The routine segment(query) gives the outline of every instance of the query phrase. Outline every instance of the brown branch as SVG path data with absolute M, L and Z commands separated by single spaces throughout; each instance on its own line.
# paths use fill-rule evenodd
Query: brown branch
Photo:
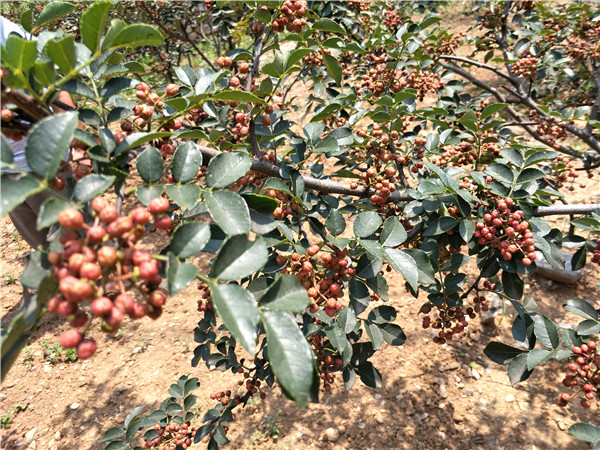
M 40 120 L 50 115 L 50 111 L 45 108 L 34 98 L 22 92 L 2 86 L 2 103 L 9 103 L 14 104 L 25 113 L 35 120 Z

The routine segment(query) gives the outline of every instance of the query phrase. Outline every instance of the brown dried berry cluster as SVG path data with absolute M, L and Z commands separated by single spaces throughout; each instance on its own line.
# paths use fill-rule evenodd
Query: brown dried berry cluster
M 481 296 L 476 296 L 474 300 L 475 307 L 450 306 L 445 298 L 439 306 L 429 302 L 422 306 L 420 312 L 425 314 L 423 319 L 422 326 L 426 329 L 430 327 L 438 331 L 436 336 L 432 339 L 434 343 L 443 344 L 450 340 L 456 335 L 460 334 L 467 328 L 469 323 L 467 318 L 474 319 L 479 311 L 488 311 L 488 303 L 485 297 Z M 437 317 L 433 320 L 429 315 L 435 307 L 437 311 Z
M 570 361 L 567 366 L 568 372 L 562 382 L 565 387 L 572 387 L 573 394 L 563 393 L 558 397 L 558 404 L 565 407 L 571 399 L 581 393 L 583 397 L 580 402 L 581 406 L 589 409 L 591 405 L 590 401 L 599 396 L 600 392 L 600 355 L 597 351 L 597 344 L 594 340 L 574 347 L 571 349 L 575 355 L 569 358 Z
M 191 447 L 198 427 L 192 427 L 190 422 L 179 424 L 173 422 L 163 427 L 157 423 L 154 427 L 159 436 L 151 440 L 142 441 L 140 448 L 146 450 L 174 450 L 180 447 L 184 449 Z
M 273 211 L 273 217 L 277 220 L 282 220 L 289 216 L 298 211 L 298 205 L 289 194 L 287 194 L 284 192 L 271 189 L 267 191 L 267 196 L 272 198 L 278 200 L 279 204 Z
M 59 281 L 59 295 L 50 299 L 47 306 L 48 311 L 65 316 L 74 328 L 81 328 L 88 324 L 83 332 L 72 328 L 61 335 L 61 345 L 65 348 L 76 348 L 80 359 L 90 358 L 96 350 L 96 342 L 83 336 L 89 327 L 87 312 L 81 306 L 90 301 L 89 313 L 102 320 L 102 330 L 116 333 L 126 313 L 134 320 L 147 316 L 154 319 L 158 318 L 167 299 L 167 292 L 159 286 L 163 278 L 159 274 L 162 263 L 152 257 L 149 252 L 136 249 L 135 245 L 145 233 L 145 227 L 151 223 L 158 228 L 165 228 L 171 225 L 171 217 L 166 213 L 169 208 L 169 201 L 162 197 L 154 198 L 148 208 L 140 207 L 134 209 L 127 215 L 119 215 L 117 208 L 100 196 L 91 201 L 95 219 L 94 224 L 90 226 L 85 223 L 82 215 L 77 209 L 67 208 L 59 212 L 58 221 L 65 230 L 60 239 L 63 249 L 60 253 L 54 251 L 48 252 L 48 260 L 53 266 L 53 273 Z M 125 283 L 135 287 L 144 297 L 143 301 L 135 301 L 133 296 L 127 293 Z
M 457 146 L 449 146 L 445 148 L 443 154 L 438 158 L 432 158 L 433 163 L 441 167 L 461 167 L 473 164 L 475 162 L 482 164 L 488 164 L 492 162 L 500 156 L 500 146 L 495 142 L 486 142 L 481 144 L 481 148 L 478 148 L 473 138 L 469 138 L 463 141 Z M 497 138 L 497 134 L 489 133 L 482 140 L 488 137 L 493 138 Z
M 535 250 L 535 243 L 533 237 L 533 233 L 529 230 L 530 226 L 529 222 L 524 219 L 524 213 L 521 209 L 512 211 L 514 204 L 514 200 L 510 198 L 496 200 L 496 207 L 483 216 L 483 222 L 477 222 L 475 231 L 473 235 L 477 238 L 480 245 L 491 245 L 499 250 L 503 259 L 510 260 L 515 256 L 520 257 L 523 265 L 528 266 L 536 259 Z

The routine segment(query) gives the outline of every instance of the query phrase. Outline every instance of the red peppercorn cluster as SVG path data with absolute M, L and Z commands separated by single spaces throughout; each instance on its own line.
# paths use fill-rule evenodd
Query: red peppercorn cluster
M 600 240 L 596 240 L 596 244 L 594 249 L 593 251 L 593 255 L 591 261 L 593 263 L 600 264 Z
M 304 0 L 286 0 L 281 8 L 279 17 L 273 22 L 272 27 L 273 31 L 278 31 L 283 32 L 285 29 L 286 31 L 300 33 L 308 23 L 304 17 L 307 9 L 307 2 Z M 260 8 L 272 11 L 272 9 L 262 5 Z
M 314 314 L 322 307 L 328 316 L 333 317 L 344 307 L 341 301 L 344 296 L 343 290 L 345 281 L 357 272 L 351 265 L 351 260 L 347 255 L 347 251 L 338 251 L 334 254 L 327 252 L 321 252 L 320 258 L 315 258 L 321 249 L 317 244 L 310 246 L 302 257 L 296 251 L 287 256 L 279 253 L 276 258 L 277 264 L 286 265 L 281 271 L 282 273 L 295 275 L 307 291 L 311 301 L 309 311 Z
M 140 130 L 144 128 L 151 120 L 155 112 L 155 108 L 158 108 L 159 112 L 164 104 L 162 100 L 166 97 L 170 97 L 178 94 L 180 88 L 175 84 L 169 84 L 166 88 L 165 93 L 161 96 L 157 93 L 151 90 L 148 84 L 144 82 L 137 85 L 136 97 L 144 103 L 135 105 L 133 109 L 135 116 L 132 123 L 128 121 L 123 122 L 121 125 L 122 130 L 126 132 L 132 131 L 134 125 Z M 179 128 L 181 127 L 181 123 L 179 123 Z
M 209 286 L 207 283 L 201 282 L 198 286 L 198 288 L 202 293 L 201 299 L 197 300 L 198 306 L 198 311 L 203 313 L 211 311 L 214 311 L 214 306 L 211 299 L 211 294 Z
M 291 215 L 298 210 L 298 205 L 293 199 L 290 195 L 282 191 L 274 190 L 271 189 L 267 191 L 267 196 L 278 200 L 279 204 L 273 211 L 273 217 L 278 220 L 282 220 Z
M 477 161 L 480 164 L 487 164 L 492 162 L 500 156 L 500 146 L 495 142 L 486 142 L 481 145 L 481 153 L 473 138 L 469 138 L 456 146 L 446 146 L 442 155 L 438 158 L 433 158 L 432 162 L 441 167 L 461 167 L 470 165 Z M 496 134 L 490 134 L 485 137 L 492 137 L 497 138 Z
M 60 252 L 48 252 L 48 260 L 53 266 L 53 273 L 59 281 L 59 294 L 48 301 L 47 311 L 65 316 L 74 328 L 81 328 L 88 324 L 89 315 L 81 306 L 90 301 L 89 313 L 102 320 L 102 330 L 116 333 L 126 313 L 133 319 L 138 319 L 147 315 L 152 318 L 158 318 L 167 299 L 167 292 L 159 286 L 163 278 L 158 274 L 162 264 L 148 252 L 136 249 L 135 245 L 145 233 L 145 226 L 153 222 L 157 228 L 170 224 L 170 218 L 166 213 L 170 205 L 166 198 L 158 197 L 151 202 L 149 208 L 140 207 L 133 210 L 127 215 L 120 216 L 116 208 L 100 196 L 91 201 L 95 218 L 94 225 L 86 225 L 82 213 L 72 208 L 66 208 L 59 213 L 58 220 L 61 226 L 67 230 L 59 239 L 64 249 Z M 96 344 L 92 339 L 84 338 L 85 332 L 70 328 L 61 335 L 61 345 L 65 348 L 76 348 L 80 359 L 90 358 L 96 350 Z M 133 285 L 144 295 L 144 301 L 136 301 L 126 291 L 125 282 Z M 85 230 L 85 237 L 80 237 L 79 231 Z
M 323 382 L 323 388 L 325 392 L 330 392 L 331 386 L 335 380 L 335 374 L 331 372 L 339 371 L 343 363 L 342 361 L 336 353 L 330 350 L 331 346 L 326 338 L 316 334 L 314 334 L 308 339 L 314 354 L 317 358 L 317 369 Z
M 520 256 L 523 265 L 530 266 L 535 259 L 535 243 L 533 237 L 533 233 L 529 230 L 530 226 L 529 222 L 523 219 L 525 213 L 521 210 L 510 211 L 515 202 L 510 198 L 497 200 L 496 204 L 496 208 L 485 214 L 483 218 L 483 222 L 477 222 L 474 237 L 477 238 L 480 245 L 490 245 L 500 250 L 501 256 L 506 260 L 511 260 L 515 254 Z
M 577 396 L 581 393 L 583 397 L 580 402 L 581 406 L 589 409 L 591 405 L 590 401 L 599 396 L 600 392 L 600 355 L 597 351 L 597 344 L 594 340 L 572 348 L 574 355 L 569 358 L 569 362 L 567 366 L 568 372 L 562 382 L 564 386 L 572 388 L 572 394 L 562 393 L 558 399 L 558 405 L 565 407 L 572 398 Z
M 395 31 L 397 28 L 404 20 L 402 16 L 392 9 L 388 9 L 384 11 L 384 26 L 390 30 Z
M 192 427 L 190 422 L 179 424 L 173 422 L 163 427 L 157 423 L 154 427 L 159 436 L 151 440 L 143 440 L 140 445 L 141 449 L 148 450 L 174 450 L 180 447 L 184 449 L 191 447 L 198 427 Z
M 539 59 L 535 57 L 531 56 L 524 56 L 517 60 L 513 65 L 511 69 L 512 73 L 519 76 L 535 78 L 537 74 L 537 66 Z
M 567 157 L 563 156 L 559 156 L 551 161 L 552 174 L 546 178 L 553 180 L 558 188 L 564 187 L 565 183 L 569 183 L 568 189 L 572 191 L 575 189 L 574 184 L 575 180 L 579 178 L 579 174 L 575 169 L 575 164 Z M 585 188 L 585 184 L 580 184 L 579 188 Z
M 487 311 L 489 306 L 485 297 L 481 296 L 476 296 L 474 300 L 474 307 L 452 306 L 448 305 L 446 299 L 439 305 L 435 305 L 430 302 L 425 303 L 421 308 L 420 313 L 426 314 L 423 318 L 422 326 L 426 329 L 430 327 L 433 329 L 438 330 L 437 335 L 432 338 L 433 342 L 439 344 L 443 344 L 450 340 L 455 336 L 463 332 L 467 328 L 469 323 L 467 317 L 474 319 L 479 311 Z M 429 315 L 435 307 L 437 310 L 437 317 L 433 320 Z

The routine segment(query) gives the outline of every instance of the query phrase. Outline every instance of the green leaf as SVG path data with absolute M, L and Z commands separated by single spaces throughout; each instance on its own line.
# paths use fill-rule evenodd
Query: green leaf
M 386 260 L 394 270 L 400 273 L 415 292 L 418 288 L 418 280 L 419 274 L 415 260 L 408 254 L 400 250 L 391 248 L 385 248 L 384 251 L 386 258 Z
M 344 218 L 343 214 L 336 209 L 332 209 L 327 219 L 326 220 L 325 225 L 327 229 L 333 236 L 337 236 L 341 234 L 345 230 L 346 226 L 346 222 Z
M 559 343 L 559 337 L 557 328 L 553 321 L 546 317 L 541 315 L 536 315 L 532 317 L 534 322 L 534 332 L 539 343 L 543 346 L 547 348 L 556 348 Z
M 417 265 L 418 275 L 418 279 L 420 283 L 427 285 L 436 283 L 435 274 L 431 261 L 428 255 L 423 251 L 419 249 L 413 249 L 410 248 L 402 250 L 407 254 L 411 256 L 415 261 Z
M 458 222 L 457 220 L 451 217 L 441 217 L 436 219 L 427 225 L 426 226 L 422 236 L 434 236 L 442 234 L 454 228 Z
M 316 145 L 319 141 L 320 137 L 323 133 L 325 126 L 323 123 L 308 123 L 303 129 L 304 133 L 310 141 L 312 145 Z
M 503 289 L 506 295 L 513 299 L 519 300 L 523 296 L 524 284 L 523 280 L 519 276 L 518 274 L 504 271 L 502 273 L 502 283 Z
M 554 353 L 550 351 L 545 349 L 535 348 L 528 352 L 527 357 L 527 369 L 532 370 L 538 365 L 549 360 Z
M 276 311 L 262 311 L 261 316 L 262 322 L 266 331 L 268 358 L 279 383 L 286 393 L 302 407 L 306 406 L 308 401 L 315 399 L 318 389 L 319 379 L 316 375 L 314 357 L 311 348 L 292 315 Z
M 101 194 L 114 184 L 116 178 L 115 176 L 111 176 L 95 174 L 91 174 L 86 176 L 79 181 L 77 183 L 74 190 L 74 196 L 77 201 L 83 202 L 88 201 Z
M 516 183 L 520 184 L 544 178 L 545 174 L 541 170 L 533 168 L 528 168 L 522 171 L 518 176 Z
M 480 115 L 479 120 L 482 121 L 489 117 L 490 116 L 498 112 L 508 106 L 508 104 L 502 103 L 496 103 L 494 104 L 488 105 L 488 106 L 484 108 Z
M 390 345 L 396 346 L 404 344 L 406 340 L 406 336 L 400 326 L 396 324 L 390 323 L 384 323 L 378 326 L 382 334 L 384 340 Z
M 369 339 L 373 345 L 373 350 L 378 350 L 381 346 L 383 342 L 383 336 L 381 331 L 377 325 L 368 321 L 364 321 L 364 328 L 366 332 Z
M 53 2 L 48 2 L 38 17 L 36 24 L 36 29 L 50 22 L 66 15 L 74 9 L 76 5 L 71 3 L 59 1 L 51 1 Z
M 252 160 L 246 155 L 238 153 L 222 153 L 212 158 L 207 166 L 206 181 L 207 186 L 214 188 L 223 188 L 228 186 L 235 182 L 246 174 L 250 169 L 252 165 Z
M 374 211 L 366 211 L 361 213 L 356 217 L 353 225 L 354 229 L 354 234 L 359 237 L 367 237 L 373 234 L 382 224 L 382 220 L 378 213 Z
M 468 243 L 471 239 L 475 230 L 476 226 L 475 222 L 469 219 L 464 219 L 460 221 L 459 229 L 459 233 L 461 237 L 464 241 Z
M 215 93 L 211 98 L 215 100 L 234 101 L 242 102 L 259 104 L 264 105 L 267 103 L 262 99 L 251 93 L 245 91 L 239 90 L 225 90 Z
M 161 179 L 164 173 L 164 160 L 159 150 L 152 146 L 148 146 L 136 159 L 136 168 L 142 179 L 147 183 L 154 183 Z
M 12 178 L 11 176 L 3 172 L 0 177 L 0 190 L 1 194 L 0 198 L 1 214 L 3 216 L 9 213 L 17 206 L 26 200 L 30 196 L 42 191 L 46 189 L 44 185 L 37 179 L 30 175 L 26 175 L 17 179 Z
M 340 64 L 336 57 L 324 52 L 322 52 L 328 75 L 335 80 L 337 86 L 341 87 L 342 83 L 342 69 Z
M 563 305 L 564 309 L 568 311 L 586 319 L 597 320 L 599 316 L 598 313 L 592 305 L 588 301 L 581 299 L 578 298 L 569 300 Z
M 181 259 L 185 259 L 194 255 L 201 251 L 209 241 L 211 234 L 209 224 L 204 222 L 193 222 L 189 223 L 185 223 L 177 227 L 173 234 L 170 249 L 175 255 Z
M 165 191 L 169 198 L 175 203 L 183 207 L 190 209 L 194 207 L 198 202 L 201 196 L 201 189 L 198 185 L 192 184 L 187 184 L 185 185 L 166 185 Z
M 103 32 L 107 16 L 112 6 L 112 2 L 106 1 L 99 1 L 94 3 L 82 14 L 79 27 L 82 42 L 93 52 L 97 50 L 101 36 Z
M 66 74 L 70 73 L 77 67 L 77 54 L 75 44 L 74 36 L 69 35 L 59 40 L 50 40 L 46 45 L 46 52 L 52 61 L 57 64 L 61 71 Z
M 136 196 L 140 201 L 143 205 L 148 206 L 152 199 L 162 195 L 164 191 L 164 186 L 160 185 L 161 186 L 139 187 L 136 190 Z
M 589 336 L 600 333 L 600 322 L 593 320 L 588 319 L 581 322 L 576 326 L 576 330 L 579 335 L 585 335 Z
M 600 427 L 594 425 L 590 423 L 581 422 L 573 424 L 569 429 L 568 433 L 572 435 L 579 440 L 587 442 L 595 443 L 600 441 Z
M 526 159 L 524 165 L 526 167 L 536 164 L 542 161 L 550 160 L 554 159 L 561 154 L 553 151 L 544 150 L 540 150 L 542 151 L 537 151 L 529 155 Z
M 13 164 L 13 155 L 11 146 L 8 140 L 4 135 L 5 134 L 0 134 L 1 145 L 0 146 L 0 160 L 2 164 L 2 167 L 4 167 L 4 164 Z
M 372 363 L 367 361 L 363 363 L 356 367 L 356 371 L 360 378 L 363 383 L 367 386 L 373 388 L 380 388 L 383 386 L 382 377 L 379 371 L 374 367 Z
M 260 270 L 266 263 L 268 259 L 268 250 L 263 238 L 258 238 L 253 241 L 249 240 L 247 235 L 235 235 L 227 239 L 220 249 L 211 266 L 211 271 L 213 276 L 224 281 L 231 281 L 246 277 Z
M 172 253 L 169 253 L 168 262 L 168 266 L 166 274 L 167 276 L 167 284 L 169 295 L 172 296 L 190 284 L 195 278 L 198 272 L 198 268 L 194 265 L 180 262 L 176 255 Z
M 518 383 L 524 381 L 531 375 L 532 371 L 527 368 L 527 364 L 528 354 L 520 354 L 511 360 L 508 365 L 508 373 L 511 384 L 513 386 Z
M 48 180 L 55 178 L 61 163 L 67 154 L 77 126 L 78 116 L 76 112 L 68 112 L 50 116 L 41 120 L 32 127 L 27 137 L 25 154 L 29 167 L 38 175 Z
M 519 349 L 505 344 L 500 342 L 491 342 L 486 346 L 484 350 L 484 354 L 493 361 L 499 364 L 503 365 L 507 364 L 510 360 L 523 353 L 525 353 L 524 350 Z
M 117 440 L 110 443 L 105 447 L 105 450 L 126 450 L 130 448 L 129 444 L 126 442 L 121 440 Z
M 263 186 L 264 189 L 272 189 L 281 191 L 291 195 L 291 192 L 289 188 L 286 183 L 282 180 L 278 178 L 270 177 L 265 182 Z
M 33 65 L 37 56 L 37 50 L 36 41 L 29 41 L 15 34 L 9 34 L 4 43 L 2 50 L 2 62 L 8 66 L 11 70 L 25 72 L 29 70 Z
M 69 207 L 76 207 L 71 202 L 58 198 L 50 197 L 41 206 L 37 220 L 37 230 L 41 230 L 50 226 L 58 222 L 58 216 L 61 211 Z
M 257 328 L 259 320 L 259 312 L 254 299 L 248 291 L 237 285 L 233 284 L 223 284 L 211 283 L 210 286 L 212 299 L 218 313 L 227 328 L 233 336 L 250 354 L 254 354 L 254 349 L 256 342 L 257 332 Z
M 514 179 L 514 174 L 512 170 L 507 166 L 499 163 L 490 164 L 486 169 L 485 173 L 500 181 L 508 183 L 513 183 Z
M 274 311 L 290 312 L 295 313 L 301 313 L 309 305 L 310 301 L 306 289 L 300 283 L 297 277 L 292 275 L 280 275 L 277 279 L 259 299 L 259 306 L 263 309 Z
M 139 23 L 126 26 L 120 29 L 110 44 L 109 50 L 127 47 L 152 46 L 160 46 L 164 44 L 164 39 L 161 33 L 151 25 Z
M 394 307 L 385 305 L 374 308 L 368 315 L 368 319 L 376 324 L 380 324 L 394 321 L 397 317 L 397 313 Z
M 171 132 L 154 132 L 150 133 L 142 132 L 135 132 L 125 138 L 119 145 L 115 150 L 115 155 L 118 155 L 127 150 L 138 147 L 144 144 L 153 140 L 168 136 L 172 134 Z
M 100 440 L 99 442 L 102 443 L 110 442 L 119 438 L 125 435 L 125 431 L 123 428 L 119 427 L 113 427 L 109 429 L 108 429 Z
M 339 145 L 337 139 L 333 136 L 330 135 L 319 141 L 313 148 L 313 153 L 326 153 L 331 152 L 331 153 L 335 152 L 339 150 Z
M 202 154 L 195 143 L 191 142 L 185 142 L 177 147 L 173 155 L 173 158 L 171 166 L 171 173 L 175 182 L 180 183 L 186 183 L 195 178 L 202 164 L 203 158 Z
M 407 234 L 404 227 L 396 217 L 391 217 L 386 219 L 383 225 L 383 229 L 381 233 L 379 241 L 385 247 L 396 247 L 406 241 L 407 237 Z
M 318 20 L 311 26 L 311 30 L 325 31 L 342 34 L 346 34 L 346 30 L 333 20 L 326 18 L 322 18 Z
M 227 191 L 208 192 L 208 190 L 205 194 L 205 198 L 208 209 L 212 217 L 219 226 L 229 235 L 249 233 L 251 224 L 248 206 L 241 196 L 233 192 Z
M 361 281 L 355 278 L 351 278 L 348 285 L 349 288 L 350 306 L 354 311 L 357 315 L 360 314 L 366 310 L 369 304 L 370 300 L 370 293 L 366 285 Z

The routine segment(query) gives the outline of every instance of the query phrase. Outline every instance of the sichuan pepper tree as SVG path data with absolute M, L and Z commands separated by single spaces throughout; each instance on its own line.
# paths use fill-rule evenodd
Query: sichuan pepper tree
M 136 56 L 147 47 L 158 49 L 179 30 L 151 13 L 160 5 L 145 6 L 150 23 L 126 23 L 117 17 L 112 2 L 93 2 L 81 13 L 78 33 L 43 28 L 73 11 L 75 5 L 58 1 L 22 14 L 22 24 L 35 38 L 8 37 L 2 51 L 2 127 L 12 137 L 27 136 L 27 161 L 33 172 L 18 177 L 2 174 L 2 215 L 35 193 L 52 188 L 56 194 L 41 207 L 37 227 L 51 227 L 49 248 L 32 253 L 21 280 L 26 292 L 24 309 L 2 333 L 2 377 L 45 312 L 63 315 L 73 326 L 60 336 L 64 348 L 76 348 L 79 358 L 92 357 L 97 347 L 94 332 L 115 333 L 124 319 L 158 318 L 171 297 L 192 283 L 200 289 L 193 364 L 238 373 L 246 394 L 234 394 L 228 389 L 210 394 L 216 405 L 197 421 L 192 411 L 198 379 L 181 377 L 159 409 L 144 417 L 137 407 L 121 426 L 109 429 L 102 440 L 111 448 L 185 448 L 206 438 L 211 449 L 225 444 L 234 409 L 276 384 L 302 407 L 339 382 L 351 389 L 357 378 L 370 387 L 381 387 L 381 374 L 368 359 L 385 344 L 399 346 L 407 340 L 395 309 L 388 304 L 387 272 L 399 272 L 408 292 L 424 301 L 417 320 L 435 331 L 435 344 L 458 338 L 488 305 L 485 294 L 492 291 L 518 311 L 512 330 L 519 347 L 491 342 L 484 351 L 493 361 L 507 365 L 512 384 L 528 378 L 536 365 L 550 359 L 570 359 L 563 385 L 574 391 L 560 396 L 559 405 L 578 395 L 584 408 L 598 400 L 598 361 L 594 336 L 600 332 L 596 306 L 578 298 L 564 307 L 586 319 L 576 326 L 557 326 L 551 319 L 536 313 L 533 301 L 523 298 L 523 275 L 532 273 L 541 254 L 554 268 L 565 268 L 563 248 L 574 249 L 572 268 L 599 263 L 600 204 L 566 204 L 563 191 L 587 188 L 582 177 L 598 167 L 598 10 L 593 5 L 510 2 L 474 4 L 479 20 L 466 34 L 452 34 L 438 14 L 377 1 L 312 2 L 289 0 L 284 2 L 250 1 L 235 5 L 253 43 L 210 61 L 203 49 L 212 39 L 186 41 L 204 56 L 207 67 L 173 66 L 177 81 L 155 84 Z M 50 108 L 60 89 L 72 93 L 76 110 L 55 115 Z M 56 177 L 70 146 L 86 153 L 72 162 L 74 178 Z M 169 245 L 151 251 L 140 248 L 148 232 L 165 233 Z M 230 12 L 227 2 L 205 3 L 208 23 Z M 597 442 L 597 427 L 579 423 L 570 431 L 581 439 Z M 561 214 L 571 216 L 569 231 L 556 228 L 543 218 Z M 192 258 L 202 253 L 212 257 L 208 273 L 201 272 Z M 2 141 L 2 165 L 15 170 L 8 142 Z M 470 280 L 463 267 L 474 258 L 479 273 Z M 482 81 L 472 68 L 485 69 L 498 82 Z M 124 211 L 125 197 L 137 205 Z M 457 56 L 467 44 L 471 56 Z

